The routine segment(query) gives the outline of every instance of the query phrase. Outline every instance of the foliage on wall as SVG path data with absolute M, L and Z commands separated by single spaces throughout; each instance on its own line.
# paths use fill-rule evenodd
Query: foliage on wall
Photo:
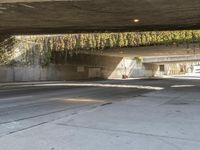
M 134 60 L 139 64 L 143 62 L 143 57 L 135 57 Z
M 1 38 L 0 39 L 0 64 L 8 64 L 6 63 L 10 62 L 10 60 L 12 56 L 12 52 L 15 46 L 16 42 L 15 37 L 11 36 L 6 36 Z
M 200 41 L 200 31 L 198 30 L 190 30 L 186 31 L 176 31 L 144 32 L 135 32 L 113 33 L 104 33 L 82 34 L 71 34 L 52 36 L 27 36 L 23 38 L 26 40 L 30 40 L 34 42 L 41 42 L 50 49 L 55 51 L 66 50 L 93 50 L 100 49 L 100 50 L 108 48 L 125 47 L 151 46 L 156 45 L 166 45 L 198 42 Z
M 147 46 L 166 45 L 166 46 L 170 45 L 174 45 L 194 43 L 200 43 L 200 30 L 185 30 L 183 31 L 170 31 L 148 32 L 134 32 L 112 33 L 102 33 L 80 34 L 51 35 L 29 36 L 18 36 L 10 37 L 3 41 L 0 45 L 0 63 L 8 63 L 11 59 L 19 63 L 19 62 L 23 64 L 29 65 L 38 64 L 45 66 L 52 62 L 52 52 L 64 51 L 66 55 L 72 56 L 75 53 L 79 53 L 84 50 L 85 51 L 101 51 L 105 50 L 109 48 L 115 48 Z M 20 55 L 15 55 L 15 53 L 20 53 Z

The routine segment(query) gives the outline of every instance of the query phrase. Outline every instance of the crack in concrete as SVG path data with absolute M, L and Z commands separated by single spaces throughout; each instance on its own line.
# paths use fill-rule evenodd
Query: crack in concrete
M 101 106 L 104 106 L 114 104 L 112 102 L 109 102 L 101 104 Z
M 67 111 L 73 109 L 84 107 L 89 106 L 91 105 L 83 105 L 78 107 L 77 106 L 71 107 L 69 107 L 65 109 L 55 111 L 47 113 L 42 114 L 29 117 L 27 117 L 23 118 L 10 121 L 5 122 L 1 122 L 0 125 L 7 124 L 9 123 L 21 121 L 31 119 L 39 117 L 47 116 L 48 115 L 55 114 L 61 112 Z
M 161 135 L 146 133 L 131 131 L 126 130 L 110 129 L 100 128 L 94 127 L 90 127 L 78 125 L 74 125 L 62 123 L 57 123 L 57 125 L 69 127 L 78 128 L 83 128 L 93 130 L 101 131 L 114 132 L 125 133 L 129 134 L 138 135 L 152 137 L 157 137 L 171 139 L 186 141 L 195 142 L 200 143 L 200 140 L 186 138 L 176 137 L 171 136 Z
M 160 138 L 156 138 L 159 140 L 173 147 L 178 150 L 183 150 L 175 144 L 173 143 Z
M 82 110 L 78 111 L 76 111 L 61 117 L 49 120 L 50 121 L 45 121 L 31 126 L 24 128 L 9 132 L 10 133 L 5 134 L 0 136 L 0 138 L 2 138 L 6 136 L 7 136 L 23 131 L 31 129 L 39 126 L 53 122 L 67 117 L 72 117 L 81 113 L 82 113 Z M 86 106 L 75 107 L 77 108 L 81 108 L 91 106 L 91 107 L 86 110 L 86 112 L 90 110 L 92 110 L 97 108 L 100 106 L 84 105 Z M 22 121 L 21 119 L 20 121 Z M 10 121 L 9 123 L 11 123 Z

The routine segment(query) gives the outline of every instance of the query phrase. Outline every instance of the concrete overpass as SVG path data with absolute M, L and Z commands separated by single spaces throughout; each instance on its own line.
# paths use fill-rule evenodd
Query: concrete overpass
M 58 33 L 81 32 L 102 32 L 125 31 L 158 30 L 192 29 L 200 29 L 200 5 L 199 0 L 167 0 L 169 1 L 163 0 L 0 0 L 0 34 L 29 34 Z

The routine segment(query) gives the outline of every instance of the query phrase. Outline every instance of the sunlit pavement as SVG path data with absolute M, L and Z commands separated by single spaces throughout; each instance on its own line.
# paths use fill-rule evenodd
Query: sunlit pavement
M 161 78 L 170 79 L 191 79 L 195 80 L 195 79 L 199 80 L 200 78 L 200 73 L 189 73 L 185 75 L 179 75 L 169 76 L 165 76 Z
M 0 84 L 0 150 L 81 150 L 160 150 L 196 150 L 200 149 L 200 85 L 200 80 L 190 80 L 185 77 L 184 79 L 148 79 L 126 80 L 93 81 L 77 82 L 46 82 L 32 83 Z

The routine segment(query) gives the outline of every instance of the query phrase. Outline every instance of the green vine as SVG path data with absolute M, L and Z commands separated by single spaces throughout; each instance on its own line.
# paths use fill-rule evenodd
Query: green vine
M 135 57 L 134 60 L 139 64 L 143 62 L 143 57 Z
M 19 64 L 28 65 L 37 65 L 37 62 L 42 66 L 48 66 L 52 61 L 54 59 L 52 53 L 55 52 L 64 52 L 65 55 L 73 56 L 73 54 L 76 54 L 82 51 L 86 51 L 90 52 L 99 51 L 105 50 L 109 48 L 113 48 L 122 47 L 120 48 L 128 47 L 149 46 L 164 45 L 168 46 L 171 45 L 175 45 L 179 46 L 179 44 L 184 44 L 188 45 L 191 43 L 200 43 L 200 30 L 185 30 L 181 31 L 171 31 L 149 32 L 134 32 L 112 33 L 102 33 L 80 34 L 51 35 L 35 36 L 9 36 L 0 41 L 0 64 L 8 64 L 14 60 Z M 14 54 L 16 53 L 16 49 L 18 49 L 20 54 L 17 58 L 13 58 Z M 39 62 L 36 61 L 39 57 Z

